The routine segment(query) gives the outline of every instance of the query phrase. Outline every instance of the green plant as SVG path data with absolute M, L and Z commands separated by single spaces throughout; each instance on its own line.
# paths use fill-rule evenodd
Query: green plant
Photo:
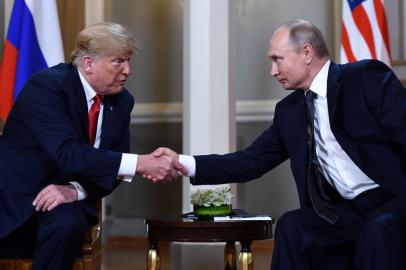
M 223 187 L 219 187 L 212 189 L 198 189 L 192 192 L 190 199 L 191 204 L 198 206 L 211 207 L 209 206 L 231 205 L 231 200 L 232 196 L 231 191 L 229 187 L 221 186 Z

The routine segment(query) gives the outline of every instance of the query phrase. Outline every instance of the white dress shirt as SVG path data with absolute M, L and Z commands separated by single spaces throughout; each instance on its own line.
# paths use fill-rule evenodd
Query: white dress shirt
M 350 199 L 354 198 L 361 193 L 365 191 L 379 186 L 360 170 L 338 143 L 334 135 L 331 130 L 330 126 L 327 101 L 327 80 L 330 63 L 329 59 L 311 83 L 310 89 L 317 94 L 317 99 L 314 100 L 315 110 L 315 145 L 317 157 L 323 174 L 328 182 L 338 191 L 343 198 Z M 189 172 L 187 176 L 194 177 L 196 169 L 196 160 L 191 156 L 180 156 L 180 162 Z
M 117 179 L 129 182 L 131 182 L 136 172 L 136 168 L 138 156 L 139 155 L 127 153 L 123 153 L 119 169 L 117 176 Z M 88 112 L 93 104 L 93 99 L 97 94 L 78 69 L 79 76 L 84 89 L 85 94 L 87 102 Z M 99 113 L 97 127 L 95 141 L 93 146 L 96 148 L 99 148 L 101 140 L 102 125 L 103 117 L 104 106 L 102 101 L 100 107 L 100 111 Z M 78 200 L 82 200 L 87 198 L 87 193 L 81 185 L 77 182 L 72 181 L 71 184 L 75 187 L 78 192 Z
M 318 95 L 314 101 L 315 109 L 315 118 L 314 122 L 315 134 L 315 145 L 317 157 L 323 174 L 328 182 L 339 192 L 341 196 L 347 199 L 353 199 L 362 192 L 380 186 L 373 181 L 363 172 L 357 166 L 340 146 L 331 130 L 330 126 L 327 99 L 327 81 L 330 62 L 328 60 L 314 79 L 309 88 Z

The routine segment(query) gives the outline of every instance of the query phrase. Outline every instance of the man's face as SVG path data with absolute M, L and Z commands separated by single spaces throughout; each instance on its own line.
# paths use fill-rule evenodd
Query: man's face
M 110 55 L 91 57 L 91 63 L 89 68 L 90 74 L 88 80 L 90 84 L 98 94 L 105 95 L 112 95 L 120 93 L 123 89 L 126 81 L 131 72 L 130 62 L 131 58 L 131 54 L 126 54 L 118 55 L 110 54 Z
M 271 39 L 268 55 L 272 63 L 270 74 L 274 77 L 281 83 L 283 88 L 287 90 L 298 89 L 303 89 L 305 90 L 309 76 L 306 61 L 306 57 L 304 52 L 302 49 L 298 52 L 294 50 L 289 40 L 289 31 L 286 29 L 278 29 Z

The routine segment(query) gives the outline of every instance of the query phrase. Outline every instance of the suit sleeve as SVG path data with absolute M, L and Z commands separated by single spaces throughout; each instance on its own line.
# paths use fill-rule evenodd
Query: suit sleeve
M 272 125 L 259 136 L 250 146 L 243 150 L 228 154 L 222 155 L 210 155 L 196 156 L 196 174 L 194 179 L 190 179 L 192 184 L 218 184 L 236 182 L 246 182 L 258 178 L 284 161 L 288 158 L 286 150 L 280 136 L 278 125 L 277 108 L 276 110 L 274 120 Z
M 385 133 L 390 139 L 394 143 L 406 146 L 406 91 L 404 87 L 390 68 L 378 61 L 369 61 L 364 72 L 364 84 L 372 87 L 376 89 L 364 88 L 365 94 L 371 107 L 372 111 L 379 122 Z
M 118 152 L 96 149 L 80 140 L 75 134 L 73 124 L 68 115 L 66 97 L 62 90 L 54 89 L 50 89 L 32 79 L 25 86 L 18 99 L 15 107 L 18 118 L 26 128 L 31 135 L 48 155 L 62 172 L 69 175 L 74 175 L 79 178 L 91 178 L 97 181 L 102 181 L 116 177 L 120 163 L 122 154 Z

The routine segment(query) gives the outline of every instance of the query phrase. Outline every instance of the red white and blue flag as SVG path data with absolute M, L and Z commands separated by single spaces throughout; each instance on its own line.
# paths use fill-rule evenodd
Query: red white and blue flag
M 384 0 L 343 0 L 342 37 L 340 55 L 340 62 L 343 63 L 352 62 L 363 59 L 378 59 L 390 66 L 391 66 L 391 60 L 389 37 L 384 5 Z
M 7 37 L 4 46 L 2 59 L 0 67 L 0 120 L 5 121 L 15 100 L 22 88 L 33 72 L 49 67 L 64 61 L 61 37 L 56 4 L 55 0 L 15 0 L 9 24 Z

